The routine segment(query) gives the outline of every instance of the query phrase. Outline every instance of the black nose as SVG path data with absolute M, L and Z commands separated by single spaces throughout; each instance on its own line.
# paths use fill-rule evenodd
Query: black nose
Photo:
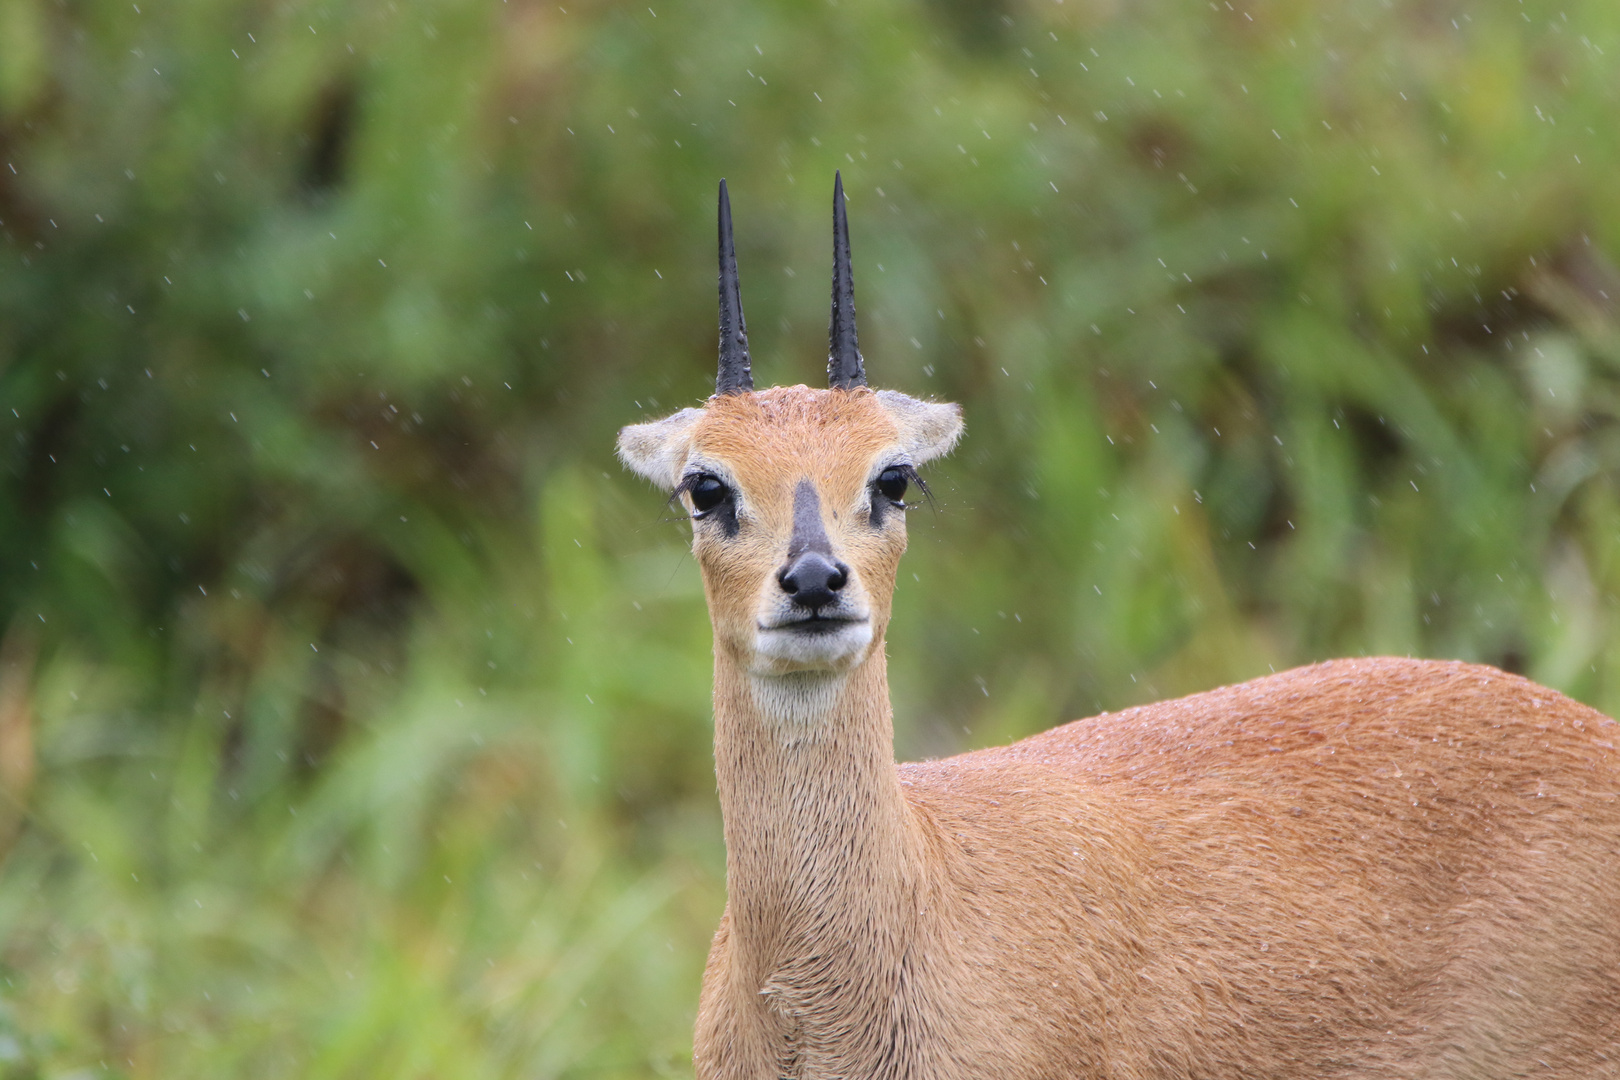
M 815 551 L 807 551 L 798 556 L 778 575 L 779 586 L 792 597 L 795 605 L 815 612 L 837 600 L 837 593 L 846 586 L 849 568 Z

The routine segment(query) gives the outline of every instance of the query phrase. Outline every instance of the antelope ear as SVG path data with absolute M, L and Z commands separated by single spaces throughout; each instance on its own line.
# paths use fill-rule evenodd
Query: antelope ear
M 960 437 L 964 428 L 961 407 L 953 403 L 922 401 L 896 391 L 880 390 L 877 395 L 881 403 L 900 429 L 902 444 L 916 466 L 950 452 Z
M 699 408 L 686 408 L 663 419 L 642 424 L 626 426 L 620 431 L 617 442 L 618 455 L 625 466 L 664 490 L 673 490 L 678 480 L 677 472 L 685 461 L 692 428 L 703 413 Z

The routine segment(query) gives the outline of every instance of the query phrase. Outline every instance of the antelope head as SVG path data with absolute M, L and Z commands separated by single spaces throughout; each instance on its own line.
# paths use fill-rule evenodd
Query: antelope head
M 771 676 L 802 672 L 844 673 L 863 662 L 886 630 L 898 561 L 906 546 L 906 495 L 912 486 L 922 487 L 917 467 L 951 449 L 963 429 L 958 405 L 921 401 L 897 392 L 868 388 L 857 338 L 842 178 L 835 178 L 833 295 L 829 333 L 828 390 L 796 386 L 754 391 L 736 267 L 728 194 L 723 180 L 719 192 L 719 262 L 720 355 L 716 392 L 702 408 L 687 408 L 659 421 L 625 427 L 617 446 L 625 466 L 667 490 L 689 511 L 718 651 L 752 676 Z

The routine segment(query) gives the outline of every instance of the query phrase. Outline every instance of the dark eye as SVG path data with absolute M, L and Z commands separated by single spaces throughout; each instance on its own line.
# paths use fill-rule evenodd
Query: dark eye
M 891 466 L 880 473 L 874 485 L 884 497 L 897 504 L 902 504 L 908 487 L 908 470 L 898 466 Z
M 697 478 L 688 489 L 695 511 L 700 514 L 710 511 L 724 501 L 730 493 L 726 485 L 714 476 L 705 474 Z

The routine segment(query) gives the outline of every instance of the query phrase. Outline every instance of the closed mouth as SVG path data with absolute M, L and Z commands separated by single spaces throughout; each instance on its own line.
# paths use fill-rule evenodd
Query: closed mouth
M 835 633 L 851 626 L 865 624 L 868 620 L 864 617 L 833 617 L 813 615 L 807 618 L 780 623 L 772 626 L 759 625 L 759 630 L 766 632 L 775 631 L 787 631 L 814 635 Z
M 768 624 L 756 619 L 757 637 L 754 643 L 756 662 L 762 673 L 773 674 L 797 670 L 841 671 L 864 656 L 874 636 L 868 612 L 852 613 L 846 607 L 840 615 L 830 612 L 807 614 L 800 611 L 784 610 L 774 613 L 780 620 Z

